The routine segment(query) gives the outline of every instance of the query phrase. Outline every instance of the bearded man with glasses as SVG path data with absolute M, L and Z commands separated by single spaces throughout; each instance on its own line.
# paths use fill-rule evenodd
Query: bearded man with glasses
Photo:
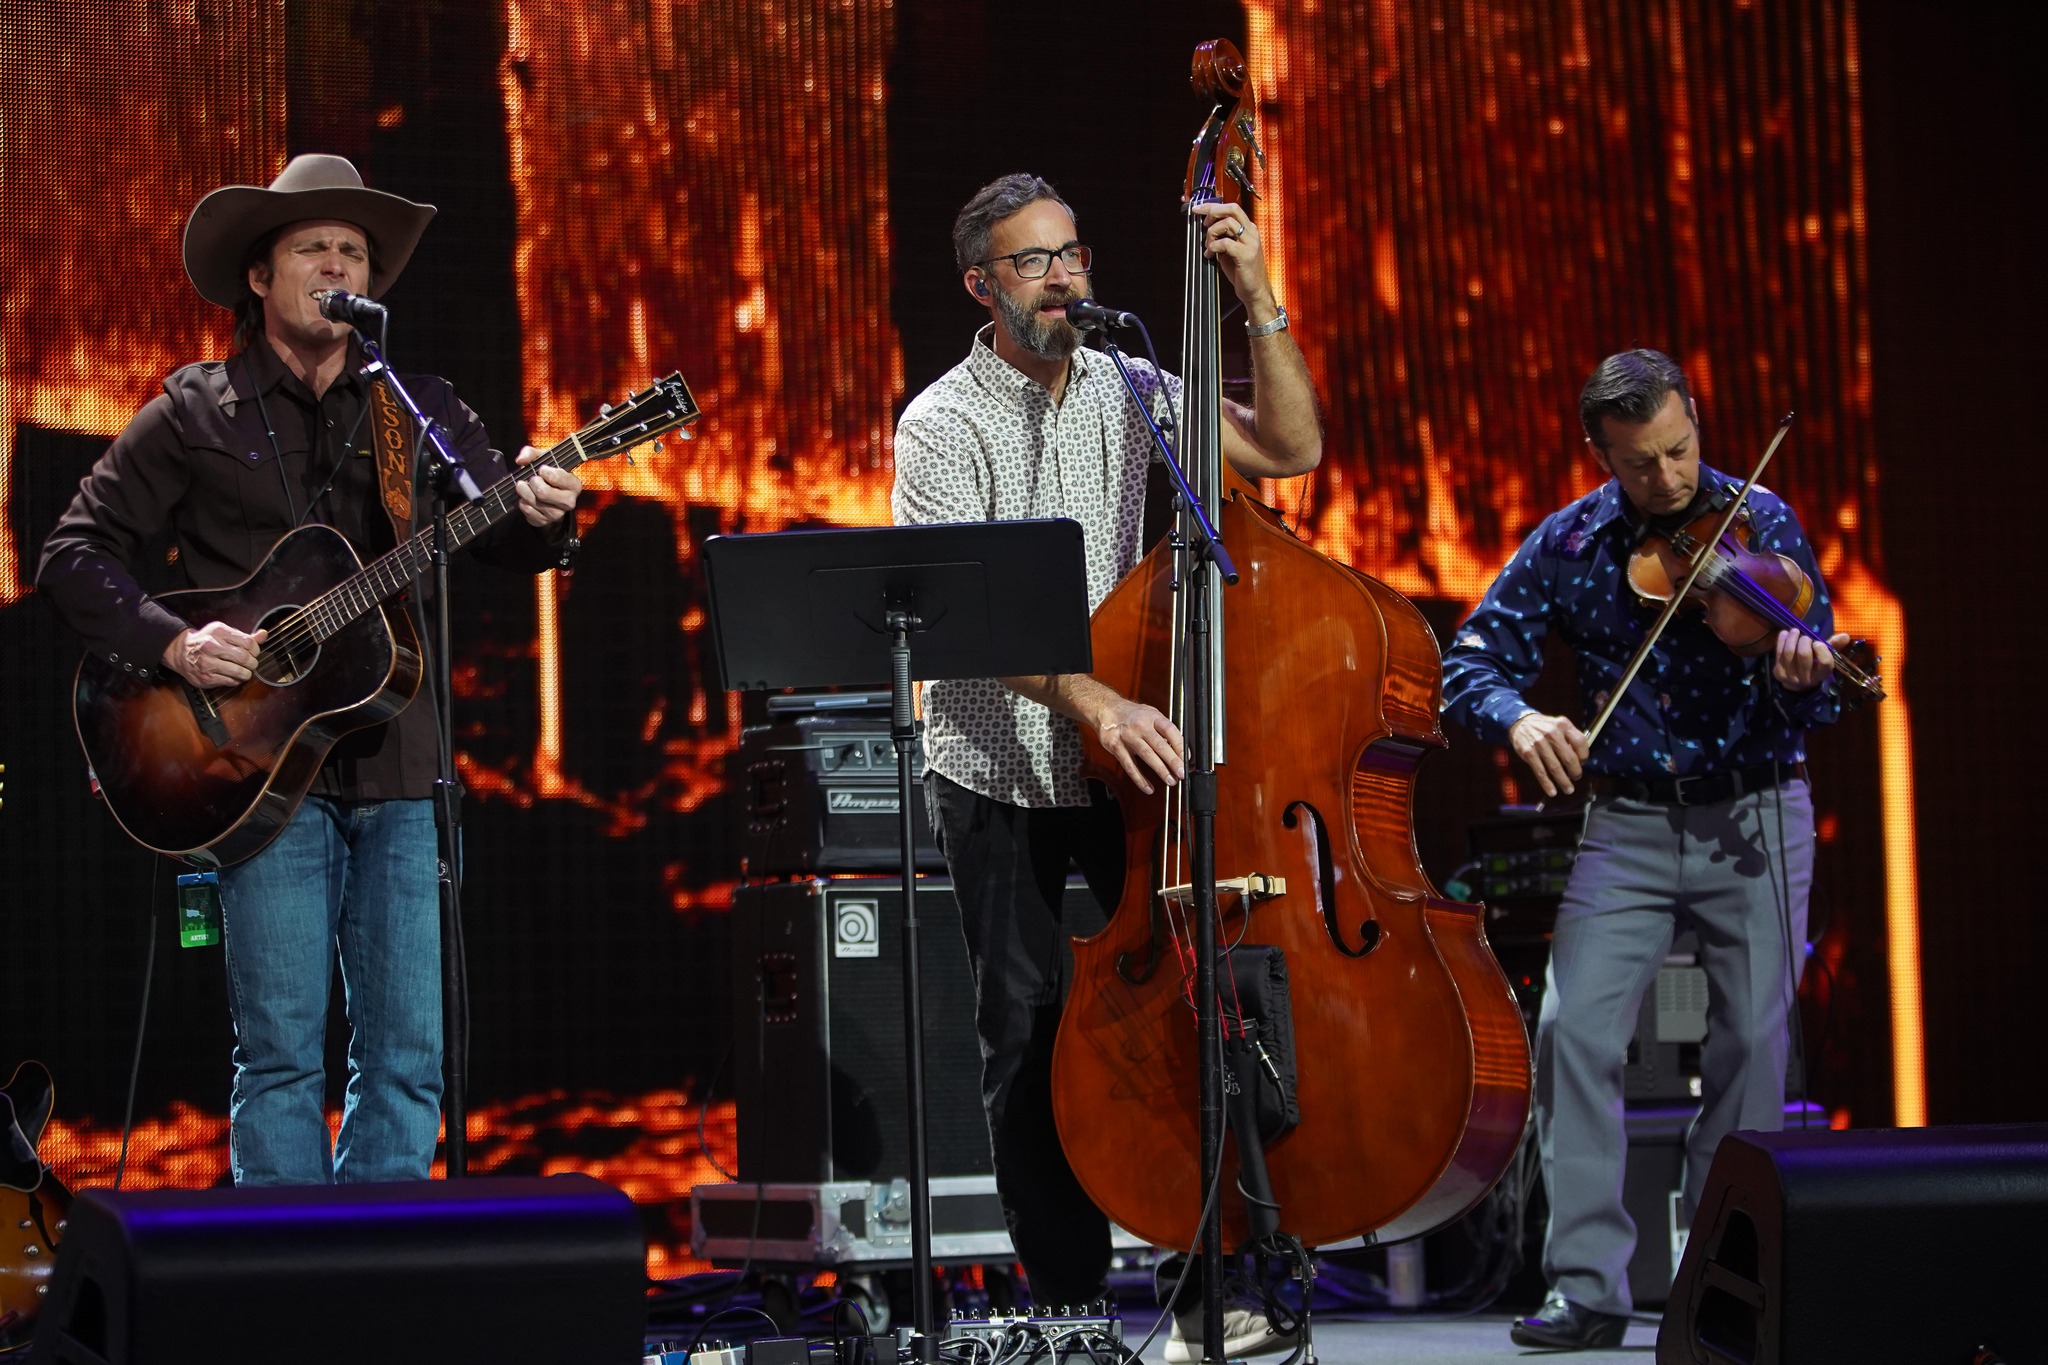
M 1082 778 L 1079 727 L 1086 725 L 1143 792 L 1184 777 L 1184 738 L 1167 716 L 1082 674 L 932 682 L 924 693 L 927 804 L 954 884 L 976 981 L 984 1092 L 998 1187 L 1015 1247 L 1037 1304 L 1082 1305 L 1103 1298 L 1110 1257 L 1109 1222 L 1078 1184 L 1060 1145 L 1050 1102 L 1051 1058 L 1066 984 L 1061 902 L 1070 868 L 1078 869 L 1107 911 L 1122 887 L 1122 824 L 1106 788 Z M 898 425 L 893 512 L 898 525 L 1069 517 L 1083 525 L 1091 611 L 1140 560 L 1147 468 L 1156 454 L 1146 420 L 1110 363 L 1082 346 L 1066 306 L 1091 296 L 1092 251 L 1078 240 L 1073 213 L 1044 179 L 1017 173 L 984 186 L 962 209 L 953 228 L 956 263 L 969 296 L 991 313 L 964 360 L 911 402 Z M 1210 202 L 1193 210 L 1207 221 L 1204 246 L 1244 305 L 1254 376 L 1254 406 L 1224 400 L 1224 458 L 1249 479 L 1289 477 L 1313 471 L 1322 455 L 1314 385 L 1272 291 L 1258 231 L 1240 206 Z M 1240 1309 L 1226 1315 L 1226 1353 L 1236 1355 L 1290 1344 L 1262 1314 Z M 1165 1359 L 1176 1364 L 1201 1358 L 1199 1294 L 1183 1293 Z M 1181 401 L 1179 379 L 1132 360 L 1132 383 L 1158 416 Z

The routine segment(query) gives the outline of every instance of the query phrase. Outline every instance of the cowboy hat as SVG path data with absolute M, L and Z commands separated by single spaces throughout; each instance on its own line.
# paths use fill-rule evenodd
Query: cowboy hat
M 249 247 L 266 233 L 295 222 L 333 219 L 358 225 L 369 240 L 376 265 L 367 292 L 372 298 L 383 294 L 403 270 L 436 208 L 366 187 L 352 162 L 333 155 L 305 154 L 293 158 L 268 188 L 243 185 L 225 186 L 206 195 L 193 210 L 183 239 L 186 272 L 203 298 L 222 307 L 234 308 L 247 290 L 245 257 Z

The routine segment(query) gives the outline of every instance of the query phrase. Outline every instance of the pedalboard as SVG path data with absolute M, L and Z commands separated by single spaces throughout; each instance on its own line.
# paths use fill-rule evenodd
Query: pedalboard
M 947 1343 L 967 1340 L 984 1341 L 992 1346 L 1021 1339 L 1039 1338 L 1047 1352 L 1055 1358 L 1063 1353 L 1062 1342 L 1077 1336 L 1123 1342 L 1122 1317 L 1106 1301 L 1076 1306 L 1000 1311 L 978 1314 L 956 1311 L 939 1327 L 942 1340 Z

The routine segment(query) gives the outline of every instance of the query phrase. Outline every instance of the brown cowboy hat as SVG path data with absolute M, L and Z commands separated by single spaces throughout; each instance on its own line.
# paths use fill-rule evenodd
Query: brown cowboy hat
M 402 271 L 437 208 L 366 188 L 353 163 L 334 155 L 304 154 L 293 158 L 268 188 L 240 185 L 219 188 L 202 198 L 188 221 L 183 245 L 186 272 L 203 298 L 232 310 L 248 289 L 244 261 L 249 247 L 266 233 L 295 222 L 332 219 L 360 226 L 369 240 L 376 264 L 367 291 L 372 298 L 383 294 Z

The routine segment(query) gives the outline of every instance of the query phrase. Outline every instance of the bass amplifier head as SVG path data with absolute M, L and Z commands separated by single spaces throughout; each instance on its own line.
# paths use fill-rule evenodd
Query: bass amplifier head
M 837 714 L 801 715 L 746 730 L 727 762 L 727 787 L 735 849 L 746 876 L 772 876 L 891 871 L 900 865 L 900 799 L 897 758 L 887 715 Z M 945 870 L 925 807 L 922 745 L 913 752 L 912 822 L 915 860 L 921 871 Z

